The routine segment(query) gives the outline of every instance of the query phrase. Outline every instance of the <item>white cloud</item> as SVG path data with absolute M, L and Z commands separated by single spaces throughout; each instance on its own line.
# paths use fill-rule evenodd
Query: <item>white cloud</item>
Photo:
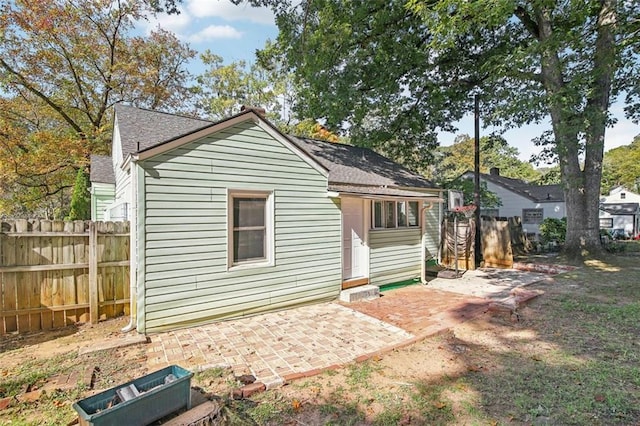
M 274 16 L 270 9 L 264 7 L 258 8 L 252 7 L 245 1 L 238 5 L 234 5 L 230 0 L 188 0 L 186 3 L 186 8 L 190 14 L 197 18 L 214 17 L 220 18 L 229 21 L 244 21 L 275 26 Z
M 142 22 L 148 33 L 152 29 L 159 27 L 177 34 L 181 33 L 184 29 L 188 29 L 192 25 L 193 19 L 189 14 L 183 11 L 179 14 L 174 14 L 170 15 L 164 14 L 159 14 L 155 17 L 150 17 L 148 22 L 144 21 Z
M 238 39 L 242 37 L 243 33 L 232 27 L 228 25 L 210 25 L 205 28 L 195 33 L 188 36 L 188 41 L 195 43 L 205 42 L 217 39 Z

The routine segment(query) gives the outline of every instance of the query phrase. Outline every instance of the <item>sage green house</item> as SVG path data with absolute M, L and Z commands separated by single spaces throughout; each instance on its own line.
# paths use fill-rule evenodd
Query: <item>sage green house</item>
M 248 109 L 223 121 L 212 122 L 120 105 L 116 106 L 112 152 L 114 198 L 104 206 L 104 218 L 125 212 L 131 223 L 131 249 L 132 327 L 145 334 L 295 306 L 302 304 L 336 299 L 343 288 L 365 284 L 381 285 L 421 277 L 426 259 L 436 256 L 440 233 L 441 191 L 426 180 L 368 149 L 283 135 L 256 110 Z
M 91 160 L 90 180 L 91 182 L 90 192 L 91 196 L 91 219 L 95 221 L 101 221 L 106 220 L 105 215 L 107 211 L 107 207 L 115 200 L 115 179 L 113 169 L 112 160 L 110 156 L 92 155 Z

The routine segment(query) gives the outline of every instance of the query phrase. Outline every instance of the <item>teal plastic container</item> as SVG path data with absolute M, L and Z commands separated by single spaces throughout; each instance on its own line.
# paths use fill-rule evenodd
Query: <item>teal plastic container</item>
M 191 409 L 191 384 L 192 373 L 176 365 L 173 365 L 102 392 L 73 404 L 73 408 L 78 412 L 80 425 L 89 425 L 102 426 L 147 425 L 172 413 L 184 408 Z M 140 393 L 138 397 L 123 402 L 118 402 L 117 390 L 128 387 L 133 384 Z

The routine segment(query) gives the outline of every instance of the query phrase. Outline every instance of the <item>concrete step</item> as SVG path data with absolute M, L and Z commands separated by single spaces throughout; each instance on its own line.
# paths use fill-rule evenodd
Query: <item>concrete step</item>
M 374 285 L 366 285 L 342 290 L 339 298 L 340 301 L 348 303 L 367 300 L 371 300 L 380 297 L 379 287 Z

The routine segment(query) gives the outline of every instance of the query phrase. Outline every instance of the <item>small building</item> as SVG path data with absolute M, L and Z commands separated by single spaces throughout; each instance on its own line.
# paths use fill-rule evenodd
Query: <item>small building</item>
M 93 218 L 128 219 L 131 223 L 131 271 L 132 325 L 145 334 L 337 298 L 342 289 L 365 284 L 382 285 L 425 276 L 425 260 L 437 256 L 442 212 L 442 191 L 425 178 L 368 149 L 284 135 L 264 118 L 260 110 L 250 108 L 217 123 L 121 105 L 116 105 L 111 163 L 114 176 L 92 179 Z M 96 156 L 94 165 L 99 170 L 109 162 Z M 102 195 L 109 189 L 113 195 L 109 201 Z
M 566 206 L 561 185 L 534 185 L 519 179 L 505 177 L 500 175 L 500 170 L 494 167 L 490 169 L 490 174 L 480 173 L 480 181 L 486 183 L 488 190 L 496 194 L 501 201 L 502 205 L 494 209 L 481 209 L 481 214 L 486 216 L 501 217 L 521 217 L 523 231 L 530 240 L 536 240 L 540 232 L 539 226 L 545 218 L 553 218 L 560 219 L 566 217 Z M 473 179 L 475 173 L 469 170 L 462 177 Z
M 622 186 L 617 186 L 611 190 L 609 194 L 600 198 L 600 228 L 605 229 L 611 232 L 615 229 L 622 229 L 630 236 L 637 236 L 640 232 L 640 195 L 629 190 Z

